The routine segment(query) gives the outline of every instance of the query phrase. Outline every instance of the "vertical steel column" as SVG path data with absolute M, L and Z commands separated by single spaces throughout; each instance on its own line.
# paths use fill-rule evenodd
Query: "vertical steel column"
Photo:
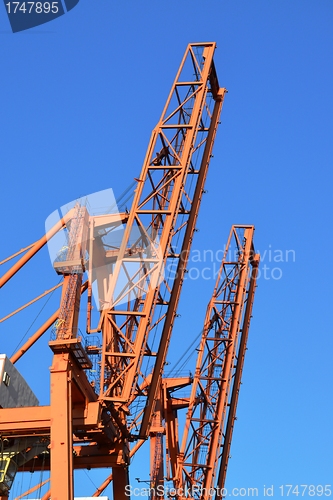
M 113 498 L 116 500 L 129 500 L 131 497 L 128 490 L 129 482 L 129 476 L 128 467 L 115 467 L 112 469 L 113 485 Z
M 51 490 L 52 500 L 73 500 L 73 457 L 72 414 L 71 383 L 70 353 L 54 354 L 51 370 L 51 441 L 50 449 L 51 467 Z

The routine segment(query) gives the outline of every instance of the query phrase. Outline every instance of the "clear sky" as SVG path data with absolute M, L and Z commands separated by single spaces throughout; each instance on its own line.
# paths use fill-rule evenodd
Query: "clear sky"
M 188 42 L 217 41 L 215 62 L 221 86 L 228 88 L 208 178 L 193 248 L 201 252 L 211 251 L 209 262 L 191 263 L 201 277 L 186 280 L 170 352 L 171 367 L 180 352 L 202 328 L 206 305 L 214 286 L 214 279 L 203 279 L 201 268 L 217 266 L 217 252 L 225 245 L 231 224 L 255 224 L 255 243 L 262 256 L 261 273 L 256 296 L 227 479 L 228 489 L 256 487 L 264 499 L 263 487 L 275 485 L 274 498 L 281 498 L 280 484 L 333 485 L 332 319 L 332 253 L 333 11 L 333 0 L 206 0 L 124 0 L 81 0 L 72 11 L 47 24 L 13 35 L 3 6 L 0 10 L 0 53 L 1 69 L 0 120 L 1 210 L 2 230 L 0 261 L 43 235 L 45 219 L 56 209 L 81 196 L 110 187 L 119 196 L 139 174 L 150 134 L 158 119 L 184 51 Z M 58 282 L 45 253 L 1 291 L 0 318 Z M 34 332 L 45 312 L 53 312 L 57 298 L 56 293 L 36 320 L 43 303 L 0 325 L 2 351 L 10 355 L 24 336 Z M 48 369 L 51 357 L 46 338 L 18 366 L 44 405 L 48 400 Z M 109 472 L 92 471 L 79 474 L 75 491 L 78 496 L 91 494 Z M 148 479 L 148 451 L 133 460 L 131 476 Z M 19 478 L 14 495 L 20 495 L 34 478 Z M 105 492 L 112 498 L 111 487 Z

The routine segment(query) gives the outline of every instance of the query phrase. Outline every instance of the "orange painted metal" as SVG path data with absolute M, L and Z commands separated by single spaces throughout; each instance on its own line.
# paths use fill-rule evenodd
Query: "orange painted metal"
M 137 187 L 113 273 L 113 280 L 109 295 L 112 307 L 102 313 L 100 324 L 103 334 L 100 392 L 100 401 L 109 406 L 113 416 L 126 406 L 132 413 L 133 422 L 128 434 L 142 421 L 137 438 L 147 438 L 149 427 L 168 347 L 192 240 L 215 135 L 225 91 L 219 88 L 213 60 L 215 43 L 189 45 L 186 51 L 160 120 L 154 129 Z M 137 261 L 136 248 L 144 246 L 144 239 L 149 237 L 153 241 L 159 240 L 159 251 L 165 267 L 173 266 L 176 278 L 168 272 L 158 286 L 148 289 L 142 294 L 142 279 L 159 266 L 154 257 L 145 259 L 138 274 L 141 280 L 136 279 L 131 270 L 132 262 Z M 128 283 L 135 283 L 117 295 L 116 286 L 118 278 L 124 269 L 128 276 Z M 137 389 L 144 383 L 148 365 L 152 375 L 147 396 Z M 139 397 L 141 406 L 145 405 L 143 418 L 134 412 Z M 133 244 L 131 239 L 135 230 L 143 231 Z M 151 356 L 152 342 L 157 346 L 155 358 Z
M 44 333 L 56 322 L 59 317 L 60 309 L 58 309 L 53 315 L 49 317 L 47 321 L 30 337 L 24 345 L 20 347 L 16 353 L 14 353 L 10 359 L 13 364 L 17 362 L 27 351 L 31 347 L 36 343 L 39 338 L 41 338 Z M 81 287 L 81 294 L 87 290 L 88 285 L 87 280 Z M 63 282 L 62 285 L 63 287 Z
M 49 490 L 48 492 L 44 494 L 41 500 L 50 500 L 51 498 L 51 491 Z
M 51 433 L 50 452 L 51 462 L 50 466 L 51 470 L 51 491 L 53 500 L 73 500 L 73 455 L 72 404 L 70 364 L 70 353 L 65 354 L 62 353 L 54 355 L 51 371 L 51 402 L 50 406 L 51 410 Z
M 104 492 L 108 485 L 112 482 L 113 478 L 112 474 L 110 474 L 97 490 L 96 490 L 92 496 L 93 497 L 98 497 Z
M 34 334 L 28 340 L 22 347 L 20 347 L 16 353 L 14 353 L 10 359 L 13 364 L 17 362 L 27 351 L 31 347 L 36 343 L 38 339 L 42 337 L 42 336 L 54 323 L 58 318 L 60 309 L 58 309 Z
M 158 491 L 164 484 L 164 436 L 165 430 L 162 419 L 163 419 L 162 396 L 161 392 L 160 392 L 156 401 L 150 429 L 150 471 L 150 487 L 153 492 Z M 153 493 L 150 496 L 152 500 L 156 500 L 157 496 Z
M 112 467 L 112 474 L 104 484 L 113 483 L 114 499 L 127 500 L 125 488 L 128 483 L 128 467 L 130 458 L 150 435 L 152 446 L 152 473 L 155 484 L 163 484 L 163 418 L 168 421 L 166 433 L 170 449 L 168 466 L 175 474 L 179 467 L 179 458 L 176 451 L 178 436 L 176 410 L 189 404 L 186 400 L 173 401 L 169 391 L 173 385 L 190 383 L 161 379 L 187 264 L 218 123 L 226 90 L 219 87 L 213 57 L 216 43 L 193 43 L 187 48 L 160 120 L 153 131 L 141 173 L 138 179 L 132 206 L 127 214 L 90 217 L 85 207 L 76 206 L 38 242 L 27 248 L 27 252 L 0 280 L 0 288 L 44 246 L 48 239 L 67 224 L 69 237 L 67 257 L 54 263 L 57 273 L 64 276 L 60 307 L 11 359 L 14 363 L 54 324 L 54 338 L 49 344 L 54 353 L 51 371 L 51 406 L 26 410 L 25 417 L 19 409 L 0 410 L 0 431 L 3 436 L 26 436 L 38 434 L 50 439 L 50 455 L 44 464 L 37 456 L 30 465 L 36 470 L 49 467 L 51 472 L 51 490 L 43 497 L 55 500 L 73 500 L 73 469 L 85 467 Z M 102 346 L 100 352 L 100 390 L 98 396 L 86 376 L 91 363 L 78 328 L 82 292 L 88 288 L 87 332 L 101 332 Z M 99 297 L 103 297 L 104 305 L 98 326 L 91 328 L 92 281 L 97 278 Z M 121 224 L 125 227 L 121 243 L 111 249 L 104 247 L 100 230 L 116 228 Z M 103 266 L 112 266 L 105 298 L 102 291 Z M 89 283 L 81 284 L 88 254 Z M 154 280 L 164 266 L 167 271 L 160 279 Z M 127 283 L 119 288 L 122 275 L 127 276 Z M 128 442 L 137 440 L 131 451 Z M 98 262 L 97 269 L 93 269 L 93 259 Z M 174 275 L 169 272 L 170 265 L 175 271 Z
M 246 350 L 248 336 L 255 292 L 260 258 L 259 254 L 253 255 L 252 264 L 252 268 L 244 316 L 239 348 L 237 356 L 237 364 L 234 373 L 234 379 L 231 396 L 230 400 L 224 439 L 222 456 L 220 460 L 219 471 L 217 482 L 220 488 L 216 496 L 216 500 L 220 500 L 222 497 L 221 491 L 225 484 L 228 462 L 230 454 L 230 450 L 233 430 L 236 417 L 236 412 L 238 399 L 240 388 Z
M 73 213 L 71 209 L 67 214 L 52 227 L 46 234 L 33 244 L 25 248 L 29 248 L 29 249 L 24 256 L 7 271 L 0 279 L 0 288 L 7 282 L 28 262 L 47 242 L 50 239 L 60 230 L 61 230 L 72 217 Z
M 254 251 L 253 240 L 254 226 L 233 226 L 229 238 L 212 298 L 208 306 L 197 361 L 196 367 L 180 450 L 176 460 L 176 473 L 173 479 L 175 487 L 183 492 L 179 499 L 191 498 L 192 491 L 200 491 L 200 500 L 210 500 L 212 491 L 220 492 L 224 485 L 242 370 L 253 302 L 259 257 Z
M 21 498 L 28 497 L 29 494 L 34 492 L 41 488 L 50 481 L 50 478 L 49 478 L 32 487 L 28 490 L 14 499 L 15 500 L 20 500 Z
M 30 249 L 34 244 L 33 242 L 32 244 L 31 244 L 17 252 L 0 262 L 0 265 L 2 265 L 10 260 L 23 253 Z
M 50 406 L 39 406 L 37 407 L 2 408 L 0 411 L 0 433 L 3 438 L 9 438 L 39 434 L 43 435 L 49 434 L 50 430 Z
M 92 496 L 97 497 L 101 495 L 105 490 L 107 486 L 111 483 L 113 479 L 113 475 L 111 473 L 95 492 Z M 129 456 L 130 458 L 133 457 L 138 450 L 145 442 L 145 440 L 139 440 L 133 447 L 130 451 Z
M 14 311 L 11 313 L 0 319 L 0 323 L 3 322 L 21 311 L 29 306 L 42 298 L 55 290 L 61 286 L 62 286 L 62 283 L 58 283 L 60 284 L 56 285 L 50 289 L 41 294 L 37 297 Z
M 168 349 L 177 308 L 185 272 L 187 267 L 189 255 L 203 191 L 216 132 L 222 107 L 225 89 L 217 90 L 216 98 L 202 159 L 192 203 L 192 209 L 189 215 L 180 254 L 181 256 L 177 265 L 176 275 L 170 298 L 157 353 L 155 365 L 148 393 L 147 403 L 143 417 L 140 432 L 141 436 L 145 436 L 149 428 L 149 424 L 157 395 L 156 394 L 160 383 Z

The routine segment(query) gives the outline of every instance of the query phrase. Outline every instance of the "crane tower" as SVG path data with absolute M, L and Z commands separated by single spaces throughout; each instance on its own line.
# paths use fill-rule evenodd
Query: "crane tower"
M 214 62 L 215 43 L 192 43 L 187 47 L 160 119 L 152 133 L 140 175 L 136 180 L 131 209 L 94 216 L 80 200 L 39 240 L 2 262 L 23 254 L 0 279 L 1 288 L 60 231 L 67 233 L 67 241 L 52 265 L 62 281 L 47 292 L 61 286 L 60 306 L 15 354 L 4 360 L 5 374 L 20 377 L 14 365 L 49 329 L 52 335 L 49 345 L 54 355 L 50 374 L 50 405 L 38 406 L 33 394 L 25 401 L 3 402 L 0 389 L 0 428 L 2 451 L 0 474 L 0 500 L 7 499 L 16 473 L 23 470 L 50 470 L 50 488 L 42 500 L 74 500 L 73 470 L 87 468 L 112 468 L 112 473 L 94 495 L 99 497 L 112 480 L 114 499 L 127 499 L 126 488 L 129 484 L 128 469 L 131 458 L 147 439 L 151 444 L 151 484 L 164 485 L 164 465 L 166 452 L 167 475 L 177 488 L 198 484 L 205 487 L 224 483 L 255 286 L 258 259 L 253 246 L 253 226 L 233 226 L 227 248 L 235 253 L 232 260 L 225 254 L 214 293 L 207 310 L 194 379 L 165 378 L 163 373 L 175 317 L 186 270 L 208 168 L 226 89 L 220 88 Z M 187 408 L 186 424 L 182 440 L 178 439 L 177 410 Z M 182 400 L 176 397 L 177 389 L 188 385 L 192 387 L 190 398 Z M 94 362 L 98 369 L 98 377 L 93 382 L 89 376 Z M 0 320 L 4 320 L 46 294 L 42 295 Z M 98 318 L 93 309 L 93 296 L 97 302 Z

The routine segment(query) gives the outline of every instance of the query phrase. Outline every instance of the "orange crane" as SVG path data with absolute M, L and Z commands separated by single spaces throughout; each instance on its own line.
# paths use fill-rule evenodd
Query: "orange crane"
M 256 269 L 258 260 L 253 248 L 253 227 L 232 229 L 238 251 L 230 284 L 221 286 L 228 264 L 223 267 L 207 315 L 204 331 L 217 330 L 213 340 L 204 333 L 190 400 L 181 402 L 171 396 L 177 388 L 188 385 L 192 380 L 162 378 L 172 331 L 219 119 L 226 90 L 219 86 L 213 58 L 216 43 L 194 43 L 187 47 L 160 120 L 153 131 L 141 173 L 136 183 L 131 210 L 116 214 L 92 215 L 84 204 L 78 203 L 38 241 L 14 255 L 24 254 L 0 279 L 1 288 L 59 231 L 67 230 L 67 243 L 54 262 L 55 271 L 63 277 L 60 307 L 6 363 L 15 375 L 15 363 L 52 326 L 53 338 L 49 343 L 53 356 L 50 379 L 50 406 L 34 406 L 33 397 L 22 407 L 16 402 L 0 408 L 0 429 L 2 452 L 0 471 L 0 500 L 7 499 L 16 471 L 50 469 L 50 489 L 42 500 L 74 500 L 73 469 L 112 467 L 112 474 L 93 496 L 99 496 L 112 479 L 114 496 L 118 500 L 127 498 L 129 460 L 146 440 L 150 439 L 152 456 L 151 481 L 163 486 L 164 476 L 163 436 L 167 436 L 168 468 L 175 485 L 180 489 L 186 482 L 198 481 L 197 451 L 208 448 L 206 466 L 202 465 L 201 475 L 207 476 L 207 485 L 215 477 L 220 447 L 227 449 L 230 443 L 244 352 L 248 327 L 254 292 L 255 272 L 250 277 L 249 268 Z M 179 446 L 177 431 L 177 408 L 188 408 L 183 443 Z M 190 437 L 196 411 L 208 421 L 199 425 L 195 437 Z M 99 378 L 93 383 L 89 378 L 93 358 L 98 360 Z M 87 313 L 85 318 L 80 317 L 82 294 L 87 294 Z M 92 298 L 95 292 L 100 313 L 97 323 L 92 308 Z M 219 484 L 223 484 L 227 461 L 225 456 L 219 472 Z M 215 371 L 223 363 L 221 383 L 216 381 Z M 87 344 L 80 330 L 82 319 L 86 322 Z M 195 439 L 199 440 L 189 460 L 187 454 Z M 207 367 L 206 348 L 215 359 Z M 100 342 L 89 343 L 90 334 L 98 335 Z M 205 403 L 197 393 L 200 389 L 207 397 Z M 228 301 L 228 305 L 219 306 L 221 300 Z M 22 306 L 4 319 L 22 310 Z M 244 230 L 243 241 L 238 233 Z M 230 408 L 226 420 L 226 405 Z
M 232 226 L 212 297 L 208 305 L 198 352 L 196 366 L 191 388 L 191 394 L 188 401 L 174 399 L 173 393 L 166 393 L 166 427 L 169 438 L 169 455 L 171 475 L 175 490 L 179 492 L 179 499 L 188 498 L 200 498 L 200 500 L 222 499 L 234 422 L 253 303 L 259 262 L 259 255 L 255 253 L 253 241 L 254 226 Z M 187 406 L 187 411 L 183 435 L 180 444 L 173 431 L 177 426 L 177 408 Z

